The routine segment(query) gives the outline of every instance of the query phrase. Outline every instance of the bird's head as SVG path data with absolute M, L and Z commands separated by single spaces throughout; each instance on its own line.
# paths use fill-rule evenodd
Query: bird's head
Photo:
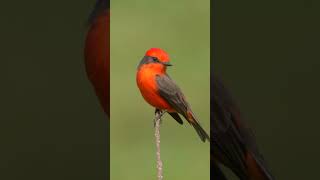
M 148 50 L 143 58 L 140 62 L 138 66 L 138 69 L 143 68 L 149 68 L 153 70 L 166 72 L 165 71 L 167 66 L 173 66 L 170 63 L 169 55 L 163 50 L 159 48 L 152 48 Z

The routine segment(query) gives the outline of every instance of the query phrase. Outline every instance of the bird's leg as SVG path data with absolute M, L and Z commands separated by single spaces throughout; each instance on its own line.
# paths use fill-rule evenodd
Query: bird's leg
M 165 113 L 166 111 L 158 109 L 155 109 L 155 113 L 154 126 L 155 128 L 156 122 L 157 121 L 159 120 L 161 125 L 162 120 L 161 118 Z

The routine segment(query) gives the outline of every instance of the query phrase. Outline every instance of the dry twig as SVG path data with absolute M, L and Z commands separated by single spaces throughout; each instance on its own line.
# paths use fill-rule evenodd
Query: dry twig
M 163 166 L 161 159 L 160 142 L 160 130 L 161 118 L 164 113 L 165 113 L 164 111 L 156 110 L 155 114 L 155 118 L 154 122 L 155 130 L 156 146 L 157 168 L 157 178 L 158 180 L 162 180 L 163 178 L 163 169 L 162 164 Z

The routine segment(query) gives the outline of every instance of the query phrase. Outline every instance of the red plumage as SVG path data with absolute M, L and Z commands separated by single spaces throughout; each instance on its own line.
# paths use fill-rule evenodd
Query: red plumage
M 91 22 L 87 35 L 85 45 L 85 64 L 87 75 L 93 86 L 105 113 L 110 116 L 110 57 L 109 44 L 110 34 L 109 36 L 110 28 L 109 23 L 110 17 L 109 10 L 106 8 L 101 10 L 98 6 L 99 11 Z

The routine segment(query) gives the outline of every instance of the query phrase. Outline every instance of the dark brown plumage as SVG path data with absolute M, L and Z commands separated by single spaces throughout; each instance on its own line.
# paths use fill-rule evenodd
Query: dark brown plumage
M 262 155 L 259 152 L 252 132 L 245 124 L 245 123 L 241 117 L 239 110 L 229 93 L 221 82 L 215 77 L 211 77 L 211 140 L 211 152 L 213 167 L 216 173 L 220 171 L 217 162 L 229 168 L 242 180 L 273 180 L 274 178 L 271 174 Z M 220 179 L 226 178 L 224 176 Z
M 182 124 L 183 122 L 179 116 L 178 114 L 181 114 L 194 128 L 202 141 L 205 142 L 206 140 L 210 140 L 209 136 L 201 126 L 199 122 L 192 111 L 191 108 L 181 90 L 180 89 L 170 77 L 166 74 L 162 75 L 160 75 L 156 76 L 156 82 L 158 86 L 158 91 L 161 97 L 166 100 L 166 102 L 177 112 L 169 112 L 169 113 L 178 123 Z

